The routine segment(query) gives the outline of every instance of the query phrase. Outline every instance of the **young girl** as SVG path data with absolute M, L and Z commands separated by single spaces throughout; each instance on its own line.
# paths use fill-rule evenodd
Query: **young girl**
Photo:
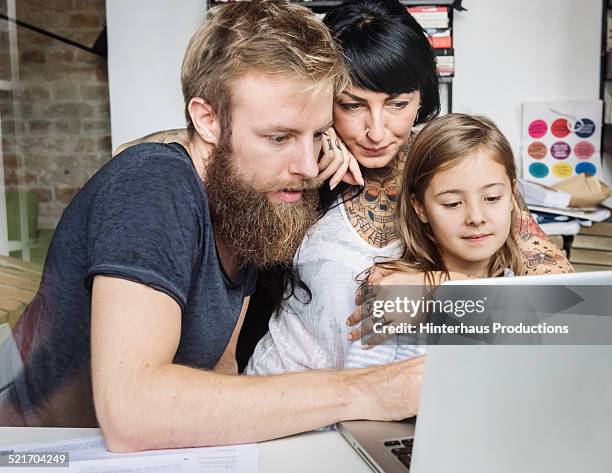
M 493 122 L 485 117 L 451 114 L 432 121 L 417 137 L 406 164 L 397 212 L 398 230 L 405 247 L 400 261 L 382 266 L 410 269 L 423 272 L 430 280 L 432 271 L 441 271 L 448 277 L 452 271 L 474 277 L 495 277 L 505 273 L 524 274 L 524 269 L 515 234 L 511 229 L 522 199 L 516 187 L 517 176 L 514 158 L 510 144 Z
M 450 114 L 430 122 L 418 135 L 410 151 L 405 168 L 397 206 L 397 228 L 404 247 L 401 259 L 376 264 L 373 271 L 375 280 L 382 273 L 387 276 L 387 284 L 428 284 L 434 286 L 444 279 L 472 278 L 520 275 L 526 272 L 516 238 L 518 232 L 512 231 L 512 225 L 521 209 L 522 199 L 517 189 L 517 175 L 513 153 L 509 142 L 491 120 L 484 117 L 459 114 Z M 349 324 L 353 325 L 361 320 L 359 308 L 349 317 Z M 361 336 L 358 328 L 349 333 L 349 340 L 355 340 Z M 397 278 L 389 278 L 389 272 L 397 274 Z

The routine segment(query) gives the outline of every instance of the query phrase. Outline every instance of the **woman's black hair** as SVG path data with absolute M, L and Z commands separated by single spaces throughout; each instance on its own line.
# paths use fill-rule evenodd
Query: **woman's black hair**
M 421 94 L 421 106 L 415 124 L 423 123 L 438 115 L 440 107 L 435 57 L 424 31 L 416 21 L 397 0 L 349 0 L 331 9 L 323 20 L 343 50 L 353 86 L 389 94 L 404 93 L 419 90 Z M 280 265 L 260 271 L 255 292 L 251 299 L 237 348 L 237 357 L 240 370 L 244 368 L 258 341 L 266 332 L 271 314 L 281 306 L 283 301 L 295 295 L 295 288 L 299 287 L 304 291 L 309 302 L 313 294 L 291 265 Z M 337 198 L 350 186 L 341 183 L 331 192 L 326 182 L 320 190 L 320 215 L 336 205 Z
M 438 79 L 435 56 L 424 30 L 414 18 L 398 0 L 348 0 L 329 11 L 324 20 L 332 35 L 343 50 L 352 83 L 356 87 L 389 94 L 397 94 L 419 90 L 421 94 L 421 105 L 416 124 L 423 123 L 437 116 L 440 110 Z

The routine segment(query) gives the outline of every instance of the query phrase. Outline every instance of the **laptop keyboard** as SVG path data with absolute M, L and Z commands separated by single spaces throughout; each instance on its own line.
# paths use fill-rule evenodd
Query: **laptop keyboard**
M 384 442 L 385 448 L 386 446 L 395 457 L 408 469 L 410 468 L 410 464 L 411 460 L 414 438 L 408 438 L 404 439 L 391 440 Z

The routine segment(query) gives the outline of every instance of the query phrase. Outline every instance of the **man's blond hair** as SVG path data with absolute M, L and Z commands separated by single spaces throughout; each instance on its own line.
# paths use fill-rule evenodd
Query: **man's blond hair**
M 223 134 L 228 137 L 231 115 L 231 82 L 250 69 L 289 79 L 294 79 L 304 86 L 303 90 L 314 95 L 320 91 L 333 89 L 335 96 L 339 95 L 348 83 L 348 77 L 341 54 L 331 35 L 323 23 L 309 10 L 282 0 L 251 0 L 236 2 L 211 9 L 207 19 L 190 41 L 182 65 L 182 85 L 185 104 L 185 114 L 189 131 L 193 132 L 193 124 L 187 108 L 193 97 L 200 97 L 210 104 L 219 118 Z

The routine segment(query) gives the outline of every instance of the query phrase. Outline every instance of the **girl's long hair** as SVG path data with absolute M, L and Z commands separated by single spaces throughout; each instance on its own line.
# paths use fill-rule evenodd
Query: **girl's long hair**
M 480 150 L 485 150 L 491 153 L 492 158 L 503 166 L 512 186 L 513 202 L 511 221 L 517 223 L 517 214 L 520 220 L 526 207 L 516 185 L 517 175 L 513 152 L 508 141 L 492 121 L 485 117 L 460 114 L 450 114 L 431 121 L 417 136 L 410 150 L 405 168 L 396 211 L 396 223 L 399 236 L 405 246 L 401 258 L 395 261 L 379 262 L 375 266 L 391 270 L 424 272 L 427 284 L 436 285 L 432 272 L 441 271 L 448 278 L 450 273 L 443 260 L 441 252 L 428 224 L 421 222 L 412 204 L 413 197 L 422 205 L 425 192 L 435 174 L 454 166 L 460 161 Z M 517 274 L 524 274 L 524 267 L 517 241 L 520 228 L 513 226 L 505 243 L 492 257 L 488 272 L 490 277 L 501 275 L 507 267 Z

